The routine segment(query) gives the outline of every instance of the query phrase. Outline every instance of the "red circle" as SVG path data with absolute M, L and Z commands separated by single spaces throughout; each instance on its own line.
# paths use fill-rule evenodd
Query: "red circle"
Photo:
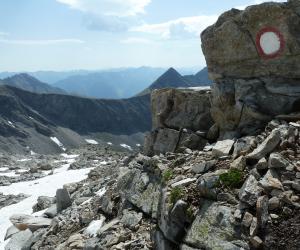
M 265 27 L 259 31 L 256 37 L 256 44 L 260 56 L 266 59 L 271 59 L 275 58 L 280 55 L 284 51 L 285 45 L 285 41 L 284 37 L 279 30 L 273 27 Z M 278 37 L 280 42 L 280 46 L 279 50 L 271 54 L 266 54 L 261 46 L 260 41 L 263 34 L 267 32 L 271 32 L 275 33 Z

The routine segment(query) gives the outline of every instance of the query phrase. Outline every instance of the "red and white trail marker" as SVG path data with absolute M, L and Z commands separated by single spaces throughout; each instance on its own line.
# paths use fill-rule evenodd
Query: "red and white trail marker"
M 256 45 L 258 49 L 258 51 L 261 57 L 268 59 L 275 58 L 279 56 L 283 51 L 285 46 L 285 42 L 284 37 L 280 32 L 280 31 L 273 27 L 266 27 L 259 31 L 256 38 Z

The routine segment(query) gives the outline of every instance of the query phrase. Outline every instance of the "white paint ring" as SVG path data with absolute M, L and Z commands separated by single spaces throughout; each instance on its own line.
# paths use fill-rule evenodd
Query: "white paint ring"
M 280 37 L 276 33 L 271 31 L 266 31 L 268 32 L 263 33 L 260 38 L 260 45 L 265 55 L 270 55 L 274 54 L 280 51 L 281 45 Z

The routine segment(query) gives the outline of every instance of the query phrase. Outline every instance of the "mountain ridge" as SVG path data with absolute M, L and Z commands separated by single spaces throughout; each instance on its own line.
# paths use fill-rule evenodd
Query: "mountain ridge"
M 54 87 L 46 83 L 40 81 L 34 77 L 26 73 L 20 73 L 0 80 L 0 85 L 6 85 L 22 89 L 28 91 L 42 94 L 47 93 L 64 94 L 68 94 L 63 90 L 59 88 L 55 87 Z

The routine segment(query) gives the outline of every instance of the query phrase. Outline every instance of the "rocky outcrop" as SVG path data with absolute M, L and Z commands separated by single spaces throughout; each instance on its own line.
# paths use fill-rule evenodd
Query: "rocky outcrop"
M 207 28 L 201 35 L 203 51 L 207 62 L 209 74 L 215 83 L 212 89 L 212 106 L 211 113 L 214 120 L 220 129 L 222 137 L 226 138 L 257 133 L 257 130 L 263 128 L 265 124 L 277 115 L 288 114 L 294 112 L 299 112 L 300 92 L 299 82 L 300 76 L 300 39 L 299 35 L 300 19 L 299 11 L 300 3 L 296 0 L 292 0 L 287 3 L 267 3 L 251 6 L 242 11 L 233 9 L 220 16 L 216 24 Z M 289 117 L 295 120 L 295 115 Z
M 177 89 L 163 89 L 153 91 L 151 95 L 152 123 L 152 132 L 146 135 L 144 149 L 147 154 L 151 155 L 159 153 L 174 152 L 177 150 L 184 148 L 197 149 L 201 149 L 207 144 L 206 134 L 213 123 L 210 113 L 210 90 Z

